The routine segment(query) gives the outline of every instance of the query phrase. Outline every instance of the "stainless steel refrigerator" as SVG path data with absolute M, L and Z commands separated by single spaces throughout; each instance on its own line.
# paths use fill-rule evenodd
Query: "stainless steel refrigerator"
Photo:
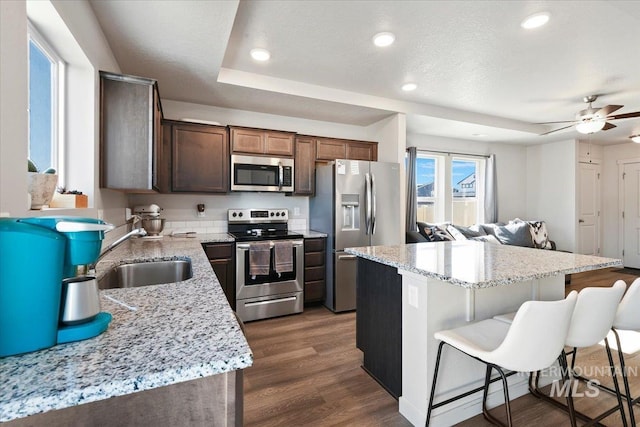
M 327 234 L 327 255 L 326 294 L 325 305 L 334 312 L 348 311 L 356 309 L 356 257 L 344 252 L 344 248 L 383 245 L 393 245 L 401 243 L 401 228 L 404 221 L 400 216 L 400 164 L 392 163 L 344 160 L 337 160 L 331 164 L 316 166 L 316 188 L 315 197 L 309 199 L 310 229 L 322 232 Z

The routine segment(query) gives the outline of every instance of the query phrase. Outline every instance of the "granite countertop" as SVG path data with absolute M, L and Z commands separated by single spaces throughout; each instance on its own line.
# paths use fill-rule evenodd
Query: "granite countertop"
M 57 346 L 36 352 L 0 359 L 0 422 L 48 411 L 127 394 L 249 367 L 253 362 L 252 353 L 198 239 L 165 237 L 160 239 L 133 239 L 121 245 L 105 257 L 97 266 L 98 278 L 115 265 L 132 262 L 174 259 L 191 259 L 194 277 L 182 282 L 123 289 L 102 290 L 100 298 L 102 310 L 113 314 L 113 319 L 106 332 L 92 339 Z
M 302 234 L 304 238 L 316 238 L 327 237 L 327 234 L 325 233 L 320 232 L 308 229 L 304 229 L 300 230 L 295 229 L 290 231 L 295 232 Z
M 454 241 L 447 242 L 408 244 L 393 246 L 376 246 L 352 248 L 346 248 L 345 252 L 367 259 L 404 270 L 445 281 L 466 288 L 481 288 L 509 284 L 522 281 L 558 275 L 569 274 L 609 267 L 622 266 L 622 260 L 554 251 L 472 241 Z

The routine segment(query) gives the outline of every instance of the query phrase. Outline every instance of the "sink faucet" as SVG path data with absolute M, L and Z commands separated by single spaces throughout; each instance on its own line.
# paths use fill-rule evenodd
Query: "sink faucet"
M 95 267 L 98 262 L 108 253 L 122 243 L 130 238 L 134 236 L 140 236 L 138 237 L 146 236 L 147 232 L 142 228 L 138 228 L 132 230 L 119 238 L 106 247 L 100 254 L 94 263 L 89 266 L 89 271 L 95 271 Z

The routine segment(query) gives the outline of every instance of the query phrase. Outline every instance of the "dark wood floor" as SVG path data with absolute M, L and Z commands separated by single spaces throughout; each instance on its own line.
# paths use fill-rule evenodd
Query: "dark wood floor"
M 411 425 L 398 411 L 398 403 L 361 368 L 362 354 L 355 346 L 355 313 L 334 314 L 324 307 L 305 307 L 305 312 L 299 315 L 246 323 L 246 334 L 254 355 L 254 365 L 246 370 L 244 379 L 245 395 L 244 421 L 246 426 L 405 426 Z M 515 400 L 512 405 L 515 426 L 560 426 L 569 425 L 566 414 L 528 395 Z M 617 279 L 625 280 L 627 284 L 640 275 L 640 270 L 608 269 L 595 272 L 574 274 L 566 292 L 589 286 L 610 286 Z M 579 398 L 575 405 L 585 413 L 593 415 L 615 403 L 613 398 L 602 393 L 598 398 Z M 605 354 L 601 346 L 596 346 L 580 352 L 577 362 L 577 366 L 603 366 Z M 465 427 L 490 426 L 481 415 L 458 424 Z M 640 351 L 627 359 L 628 367 L 638 367 L 640 363 Z M 602 422 L 609 426 L 622 426 L 616 413 Z M 640 395 L 640 378 L 634 376 L 632 380 L 636 395 Z M 503 406 L 493 409 L 497 417 L 503 417 Z M 640 407 L 636 407 L 636 418 L 640 420 Z M 610 378 L 602 378 L 604 384 Z

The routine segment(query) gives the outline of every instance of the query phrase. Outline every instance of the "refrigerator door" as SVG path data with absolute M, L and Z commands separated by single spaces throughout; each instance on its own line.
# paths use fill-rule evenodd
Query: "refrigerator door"
M 371 162 L 370 167 L 370 171 L 372 179 L 372 213 L 373 233 L 371 237 L 371 245 L 396 245 L 402 243 L 402 228 L 404 221 L 399 215 L 400 197 L 400 165 L 396 163 Z
M 339 159 L 335 161 L 334 169 L 335 191 L 333 204 L 335 208 L 334 232 L 335 238 L 333 250 L 340 251 L 348 247 L 354 247 L 369 246 L 370 238 L 366 233 L 367 216 L 366 218 L 365 174 L 369 173 L 369 162 L 363 161 L 356 161 Z
M 334 301 L 334 306 L 329 308 L 336 312 L 348 311 L 356 309 L 356 285 L 357 257 L 342 251 L 336 251 L 334 263 L 335 267 L 335 274 Z

